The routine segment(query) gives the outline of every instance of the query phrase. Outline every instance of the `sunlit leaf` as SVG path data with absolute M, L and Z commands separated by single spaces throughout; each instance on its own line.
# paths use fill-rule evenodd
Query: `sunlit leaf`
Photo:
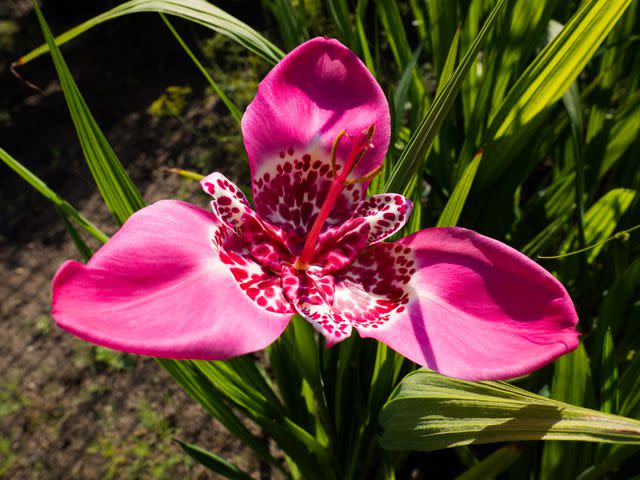
M 381 412 L 380 421 L 382 432 L 379 440 L 384 448 L 395 450 L 418 450 L 427 451 L 463 445 L 509 441 L 536 440 L 576 440 L 583 441 L 640 444 L 640 421 L 579 407 L 537 395 L 503 382 L 470 382 L 449 378 L 427 370 L 420 370 L 405 376 Z

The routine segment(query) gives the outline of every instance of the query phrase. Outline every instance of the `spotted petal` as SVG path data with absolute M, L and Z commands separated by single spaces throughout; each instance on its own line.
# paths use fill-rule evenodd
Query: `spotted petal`
M 410 200 L 399 194 L 387 193 L 372 196 L 361 202 L 356 208 L 353 214 L 353 218 L 364 218 L 369 225 L 369 230 L 367 239 L 368 243 L 373 243 L 378 242 L 392 235 L 397 232 L 406 224 L 412 211 L 413 205 Z
M 211 214 L 191 205 L 176 201 L 162 201 L 145 208 L 132 216 L 112 239 L 96 253 L 86 266 L 73 261 L 66 262 L 58 271 L 53 282 L 53 316 L 60 327 L 87 341 L 126 352 L 169 358 L 188 359 L 223 359 L 262 349 L 276 339 L 286 326 L 292 313 L 290 305 L 282 298 L 278 301 L 277 278 L 268 276 L 258 265 L 243 257 L 227 239 L 237 237 Z M 252 298 L 248 290 L 253 288 L 265 295 L 271 285 L 273 296 L 260 302 L 257 295 Z
M 343 297 L 352 303 L 351 309 L 356 311 L 354 326 L 362 336 L 376 338 L 415 362 L 450 376 L 472 380 L 512 378 L 532 371 L 577 347 L 578 337 L 576 330 L 577 316 L 571 300 L 562 285 L 539 265 L 505 244 L 462 228 L 425 229 L 394 244 L 378 244 L 362 253 L 394 267 L 374 274 L 361 259 L 361 265 L 342 278 L 336 277 L 335 309 L 347 310 Z
M 250 161 L 253 193 L 257 212 L 268 221 L 301 235 L 308 232 L 330 187 L 332 176 L 330 157 L 332 144 L 342 130 L 348 134 L 339 144 L 336 157 L 338 169 L 344 163 L 352 147 L 350 138 L 357 140 L 373 124 L 376 129 L 372 142 L 373 148 L 368 150 L 352 172 L 352 178 L 359 178 L 381 165 L 389 144 L 390 120 L 388 105 L 383 92 L 370 73 L 356 55 L 336 40 L 325 38 L 315 38 L 299 46 L 286 56 L 260 83 L 256 97 L 246 110 L 242 122 L 243 137 Z M 350 217 L 354 204 L 365 198 L 366 182 L 355 186 L 351 185 L 343 192 L 327 222 L 330 227 Z
M 254 259 L 275 271 L 279 271 L 282 262 L 293 263 L 294 259 L 288 246 L 290 242 L 287 234 L 279 228 L 264 221 L 252 210 L 243 192 L 234 184 L 221 174 L 216 172 L 208 176 L 201 181 L 202 188 L 214 198 L 211 204 L 214 213 L 220 221 L 241 237 L 242 241 Z
M 318 331 L 326 338 L 326 346 L 330 347 L 347 338 L 351 335 L 352 328 L 351 324 L 334 311 L 331 306 L 334 301 L 334 292 L 335 286 L 333 276 L 323 274 L 319 268 L 312 267 L 307 270 L 297 270 L 293 267 L 285 266 L 282 272 L 282 283 L 284 292 L 286 296 L 300 314 Z

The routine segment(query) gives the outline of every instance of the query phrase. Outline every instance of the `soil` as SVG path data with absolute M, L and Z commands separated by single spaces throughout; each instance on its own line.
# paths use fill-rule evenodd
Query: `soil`
M 172 438 L 194 443 L 222 455 L 258 478 L 260 467 L 252 455 L 190 399 L 152 359 L 126 356 L 95 348 L 59 330 L 49 316 L 52 276 L 63 260 L 80 257 L 51 204 L 1 163 L 0 168 L 0 434 L 0 479 L 108 478 L 216 478 L 186 457 Z M 164 167 L 202 168 L 205 164 L 236 180 L 247 181 L 247 170 L 243 159 L 212 158 L 220 148 L 207 131 L 220 122 L 221 108 L 213 97 L 203 95 L 204 82 L 155 15 L 142 15 L 103 26 L 73 42 L 62 50 L 80 88 L 109 141 L 148 203 L 164 198 L 180 198 L 206 207 L 206 199 L 196 183 L 164 172 Z M 8 73 L 7 59 L 0 57 L 0 114 L 0 146 L 34 172 L 108 234 L 117 229 L 101 199 L 85 163 L 49 58 L 43 57 L 22 69 L 21 74 L 41 87 L 43 92 L 35 92 Z M 3 0 L 0 16 L 20 26 L 13 45 L 0 54 L 24 53 L 41 42 L 36 21 L 27 1 Z M 59 32 L 119 2 L 44 2 L 45 12 L 54 32 Z M 181 119 L 152 117 L 145 110 L 170 85 L 190 85 L 193 90 Z

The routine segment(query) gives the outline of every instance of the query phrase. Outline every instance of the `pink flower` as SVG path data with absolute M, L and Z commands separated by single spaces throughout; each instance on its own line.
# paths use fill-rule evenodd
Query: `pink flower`
M 53 316 L 60 327 L 85 340 L 122 351 L 178 359 L 224 359 L 262 349 L 277 338 L 297 311 L 325 336 L 329 346 L 347 338 L 355 327 L 360 336 L 375 338 L 419 364 L 448 375 L 469 379 L 509 378 L 527 373 L 577 347 L 576 311 L 564 287 L 541 267 L 509 246 L 464 228 L 428 228 L 392 244 L 381 241 L 399 230 L 409 218 L 412 202 L 395 193 L 364 198 L 370 177 L 381 167 L 389 143 L 390 117 L 384 94 L 360 60 L 338 41 L 318 37 L 296 48 L 267 75 L 242 120 L 243 134 L 250 162 L 255 211 L 239 189 L 217 172 L 202 180 L 203 189 L 213 197 L 211 213 L 180 201 L 161 201 L 138 211 L 86 265 L 69 260 L 58 271 L 53 282 Z

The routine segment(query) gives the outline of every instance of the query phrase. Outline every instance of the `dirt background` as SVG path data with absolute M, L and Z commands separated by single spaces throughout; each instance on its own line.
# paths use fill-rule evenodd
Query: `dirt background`
M 49 315 L 52 276 L 63 260 L 80 257 L 51 204 L 5 166 L 0 164 L 0 399 L 0 478 L 14 479 L 101 478 L 215 478 L 186 457 L 172 439 L 176 437 L 209 448 L 259 477 L 260 467 L 254 457 L 182 392 L 152 359 L 119 355 L 93 347 L 57 329 Z M 96 119 L 147 202 L 176 197 L 205 206 L 207 202 L 195 183 L 163 172 L 164 167 L 215 169 L 238 181 L 248 180 L 244 158 L 228 155 L 228 144 L 238 144 L 240 133 L 213 95 L 206 92 L 204 81 L 155 14 L 141 14 L 104 25 L 64 46 L 63 54 Z M 116 227 L 101 199 L 86 166 L 50 59 L 44 56 L 20 70 L 22 75 L 42 88 L 37 93 L 9 73 L 9 62 L 43 42 L 29 0 L 0 0 L 0 146 L 35 173 L 107 233 L 113 233 Z M 58 33 L 120 2 L 44 1 L 44 12 L 53 31 Z M 191 88 L 179 117 L 151 115 L 146 110 L 171 85 L 187 85 Z M 206 40 L 212 33 L 175 22 L 191 45 Z M 227 9 L 238 16 L 249 11 L 245 2 L 231 2 Z

